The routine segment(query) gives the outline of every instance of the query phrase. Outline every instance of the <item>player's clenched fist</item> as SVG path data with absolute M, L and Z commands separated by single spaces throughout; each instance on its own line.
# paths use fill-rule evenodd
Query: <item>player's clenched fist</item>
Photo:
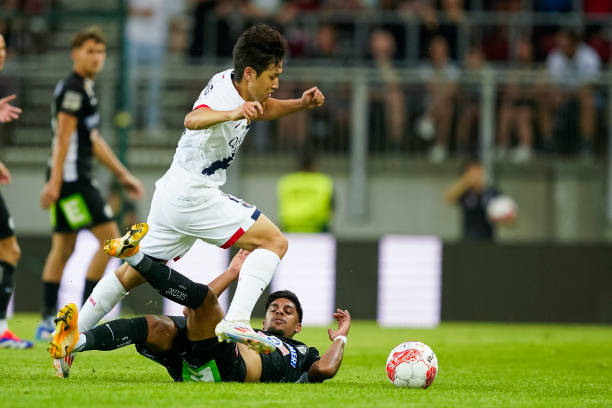
M 232 112 L 230 120 L 235 120 L 246 119 L 250 121 L 258 118 L 264 111 L 263 107 L 260 102 L 257 101 L 253 102 L 246 102 L 233 111 Z
M 321 91 L 316 87 L 312 87 L 304 92 L 301 99 L 302 105 L 307 108 L 312 108 L 322 106 L 325 100 L 325 98 Z

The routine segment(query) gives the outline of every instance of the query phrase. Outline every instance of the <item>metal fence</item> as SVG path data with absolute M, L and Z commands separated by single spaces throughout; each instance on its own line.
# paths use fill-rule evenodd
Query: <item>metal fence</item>
M 533 155 L 530 159 L 549 163 L 562 160 L 607 161 L 609 187 L 612 179 L 611 151 L 612 147 L 612 73 L 606 71 L 582 89 L 589 89 L 586 99 L 580 96 L 580 87 L 568 88 L 550 81 L 542 70 L 515 71 L 486 68 L 477 72 L 461 71 L 453 81 L 444 81 L 421 69 L 395 69 L 391 71 L 372 68 L 285 66 L 277 98 L 299 97 L 302 91 L 313 85 L 318 85 L 327 97 L 324 107 L 271 122 L 257 122 L 241 149 L 241 155 L 259 167 L 273 169 L 281 162 L 290 163 L 306 149 L 313 149 L 349 173 L 354 216 L 366 210 L 359 205 L 365 202 L 368 169 L 375 166 L 393 172 L 404 161 L 424 161 L 461 160 L 477 154 L 494 177 L 495 161 L 514 161 L 520 165 L 525 161 L 503 153 L 527 146 Z M 18 93 L 24 112 L 21 120 L 1 129 L 4 158 L 21 163 L 41 163 L 47 159 L 50 145 L 49 110 L 53 87 L 62 69 L 68 70 L 70 66 L 56 66 L 42 72 L 37 61 L 8 65 L 1 79 L 7 89 Z M 183 119 L 210 76 L 228 66 L 173 66 L 170 61 L 163 77 L 162 120 L 163 128 L 151 135 L 137 113 L 133 117 L 129 145 L 152 153 L 133 155 L 132 164 L 148 164 L 156 156 L 155 165 L 169 163 L 174 148 L 183 128 Z M 114 131 L 120 109 L 113 102 L 116 98 L 115 60 L 110 58 L 107 69 L 97 82 L 103 123 L 102 133 L 115 144 L 119 140 Z M 587 114 L 595 121 L 592 135 L 584 135 L 584 121 Z M 434 157 L 435 145 L 443 145 L 447 158 Z M 612 188 L 608 187 L 608 216 L 612 220 Z M 146 98 L 132 95 L 132 100 L 150 103 Z M 584 150 L 585 142 L 590 142 L 589 149 Z

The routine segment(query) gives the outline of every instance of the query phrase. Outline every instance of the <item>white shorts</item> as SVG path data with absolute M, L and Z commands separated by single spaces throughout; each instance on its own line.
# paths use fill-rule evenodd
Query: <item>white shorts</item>
M 255 222 L 261 214 L 254 206 L 223 192 L 216 188 L 209 188 L 206 193 L 207 197 L 202 203 L 187 206 L 176 205 L 171 199 L 167 199 L 161 190 L 157 188 L 154 193 L 148 218 L 149 231 L 140 244 L 143 253 L 160 260 L 177 260 L 187 252 L 198 239 L 225 249 L 231 247 Z

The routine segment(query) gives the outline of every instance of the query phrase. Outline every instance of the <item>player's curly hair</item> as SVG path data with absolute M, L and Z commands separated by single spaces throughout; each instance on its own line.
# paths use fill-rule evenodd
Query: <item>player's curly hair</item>
M 238 39 L 233 49 L 234 69 L 234 79 L 239 82 L 242 78 L 243 74 L 245 68 L 250 67 L 254 69 L 258 76 L 271 65 L 278 66 L 281 62 L 285 55 L 286 49 L 286 42 L 280 33 L 276 30 L 264 24 L 258 24 L 251 27 L 242 33 Z
M 271 303 L 275 300 L 280 298 L 284 298 L 289 300 L 294 303 L 298 316 L 300 324 L 302 322 L 303 312 L 300 302 L 296 294 L 289 290 L 282 290 L 271 293 L 268 297 L 265 307 L 265 311 L 267 311 Z

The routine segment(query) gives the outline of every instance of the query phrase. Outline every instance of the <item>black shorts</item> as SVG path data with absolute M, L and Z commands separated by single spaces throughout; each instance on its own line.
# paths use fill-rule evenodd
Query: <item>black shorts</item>
M 5 203 L 1 195 L 0 196 L 0 239 L 8 238 L 14 235 L 14 225 L 13 220 L 9 213 Z
M 105 223 L 113 220 L 113 214 L 110 206 L 105 203 L 100 193 L 91 180 L 79 180 L 81 181 L 63 183 L 61 188 L 59 200 L 50 207 L 50 219 L 54 232 L 71 232 Z
M 176 324 L 178 331 L 170 350 L 163 352 L 155 352 L 150 350 L 144 345 L 136 345 L 137 351 L 142 355 L 164 366 L 175 382 L 189 381 L 212 382 L 243 382 L 246 376 L 246 365 L 238 350 L 236 343 L 219 343 L 216 337 L 195 342 L 188 341 L 186 335 L 186 318 L 182 316 L 168 316 Z

